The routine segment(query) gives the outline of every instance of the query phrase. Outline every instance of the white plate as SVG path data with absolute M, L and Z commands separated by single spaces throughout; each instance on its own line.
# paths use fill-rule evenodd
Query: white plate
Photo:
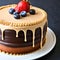
M 5 54 L 1 52 L 0 53 L 0 59 L 3 60 L 30 60 L 38 58 L 43 56 L 49 53 L 54 47 L 56 43 L 56 37 L 53 31 L 49 28 L 48 27 L 47 36 L 47 40 L 45 44 L 42 49 L 40 49 L 32 53 L 27 54 L 23 55 L 16 55 L 18 56 L 14 55 L 11 55 Z

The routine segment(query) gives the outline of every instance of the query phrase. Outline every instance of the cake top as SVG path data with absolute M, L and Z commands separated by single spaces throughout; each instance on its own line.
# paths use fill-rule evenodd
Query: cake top
M 14 15 L 9 14 L 9 12 L 8 12 L 10 8 L 12 8 L 16 7 L 16 4 L 11 4 L 13 5 L 8 5 L 0 7 L 0 24 L 6 25 L 7 26 L 18 27 L 29 26 L 37 24 L 41 22 L 45 19 L 47 15 L 45 11 L 41 9 L 30 5 L 30 8 L 35 10 L 36 12 L 36 14 L 34 15 L 29 14 L 28 12 L 26 17 L 20 17 L 20 19 L 16 19 L 12 16 Z

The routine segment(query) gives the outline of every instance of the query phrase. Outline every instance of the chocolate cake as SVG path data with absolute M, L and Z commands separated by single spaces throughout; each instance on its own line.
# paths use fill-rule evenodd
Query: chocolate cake
M 40 48 L 42 49 L 42 48 L 45 43 L 46 39 L 47 25 L 47 14 L 43 9 L 36 7 L 35 7 L 31 5 L 30 4 L 30 9 L 34 10 L 33 11 L 33 12 L 32 14 L 30 10 L 30 13 L 26 11 L 27 12 L 27 16 L 25 13 L 26 16 L 22 15 L 24 16 L 20 15 L 22 16 L 17 18 L 16 15 L 10 14 L 11 12 L 12 11 L 8 12 L 10 8 L 14 8 L 18 5 L 16 4 L 10 4 L 12 5 L 1 6 L 0 9 L 0 50 L 4 51 L 5 52 L 17 54 L 23 54 L 27 53 L 32 52 Z M 16 7 L 15 11 L 18 11 Z M 17 13 L 22 13 L 20 11 Z

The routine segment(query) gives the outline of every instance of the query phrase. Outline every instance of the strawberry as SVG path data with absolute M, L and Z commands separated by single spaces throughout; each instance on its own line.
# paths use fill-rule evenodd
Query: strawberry
M 20 13 L 22 11 L 24 11 L 29 12 L 30 8 L 30 5 L 28 1 L 20 1 L 15 8 L 15 12 L 16 11 Z

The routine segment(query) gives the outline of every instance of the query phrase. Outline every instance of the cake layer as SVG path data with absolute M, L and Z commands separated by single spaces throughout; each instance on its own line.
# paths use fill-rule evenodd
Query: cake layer
M 0 44 L 0 50 L 5 52 L 9 54 L 23 54 L 32 52 L 37 50 L 41 48 L 40 43 L 40 42 L 36 44 L 34 48 L 31 46 L 26 47 L 22 48 L 24 47 L 18 48 L 14 48 L 3 45 Z M 44 45 L 46 41 L 46 39 L 44 39 L 42 43 L 42 45 Z

